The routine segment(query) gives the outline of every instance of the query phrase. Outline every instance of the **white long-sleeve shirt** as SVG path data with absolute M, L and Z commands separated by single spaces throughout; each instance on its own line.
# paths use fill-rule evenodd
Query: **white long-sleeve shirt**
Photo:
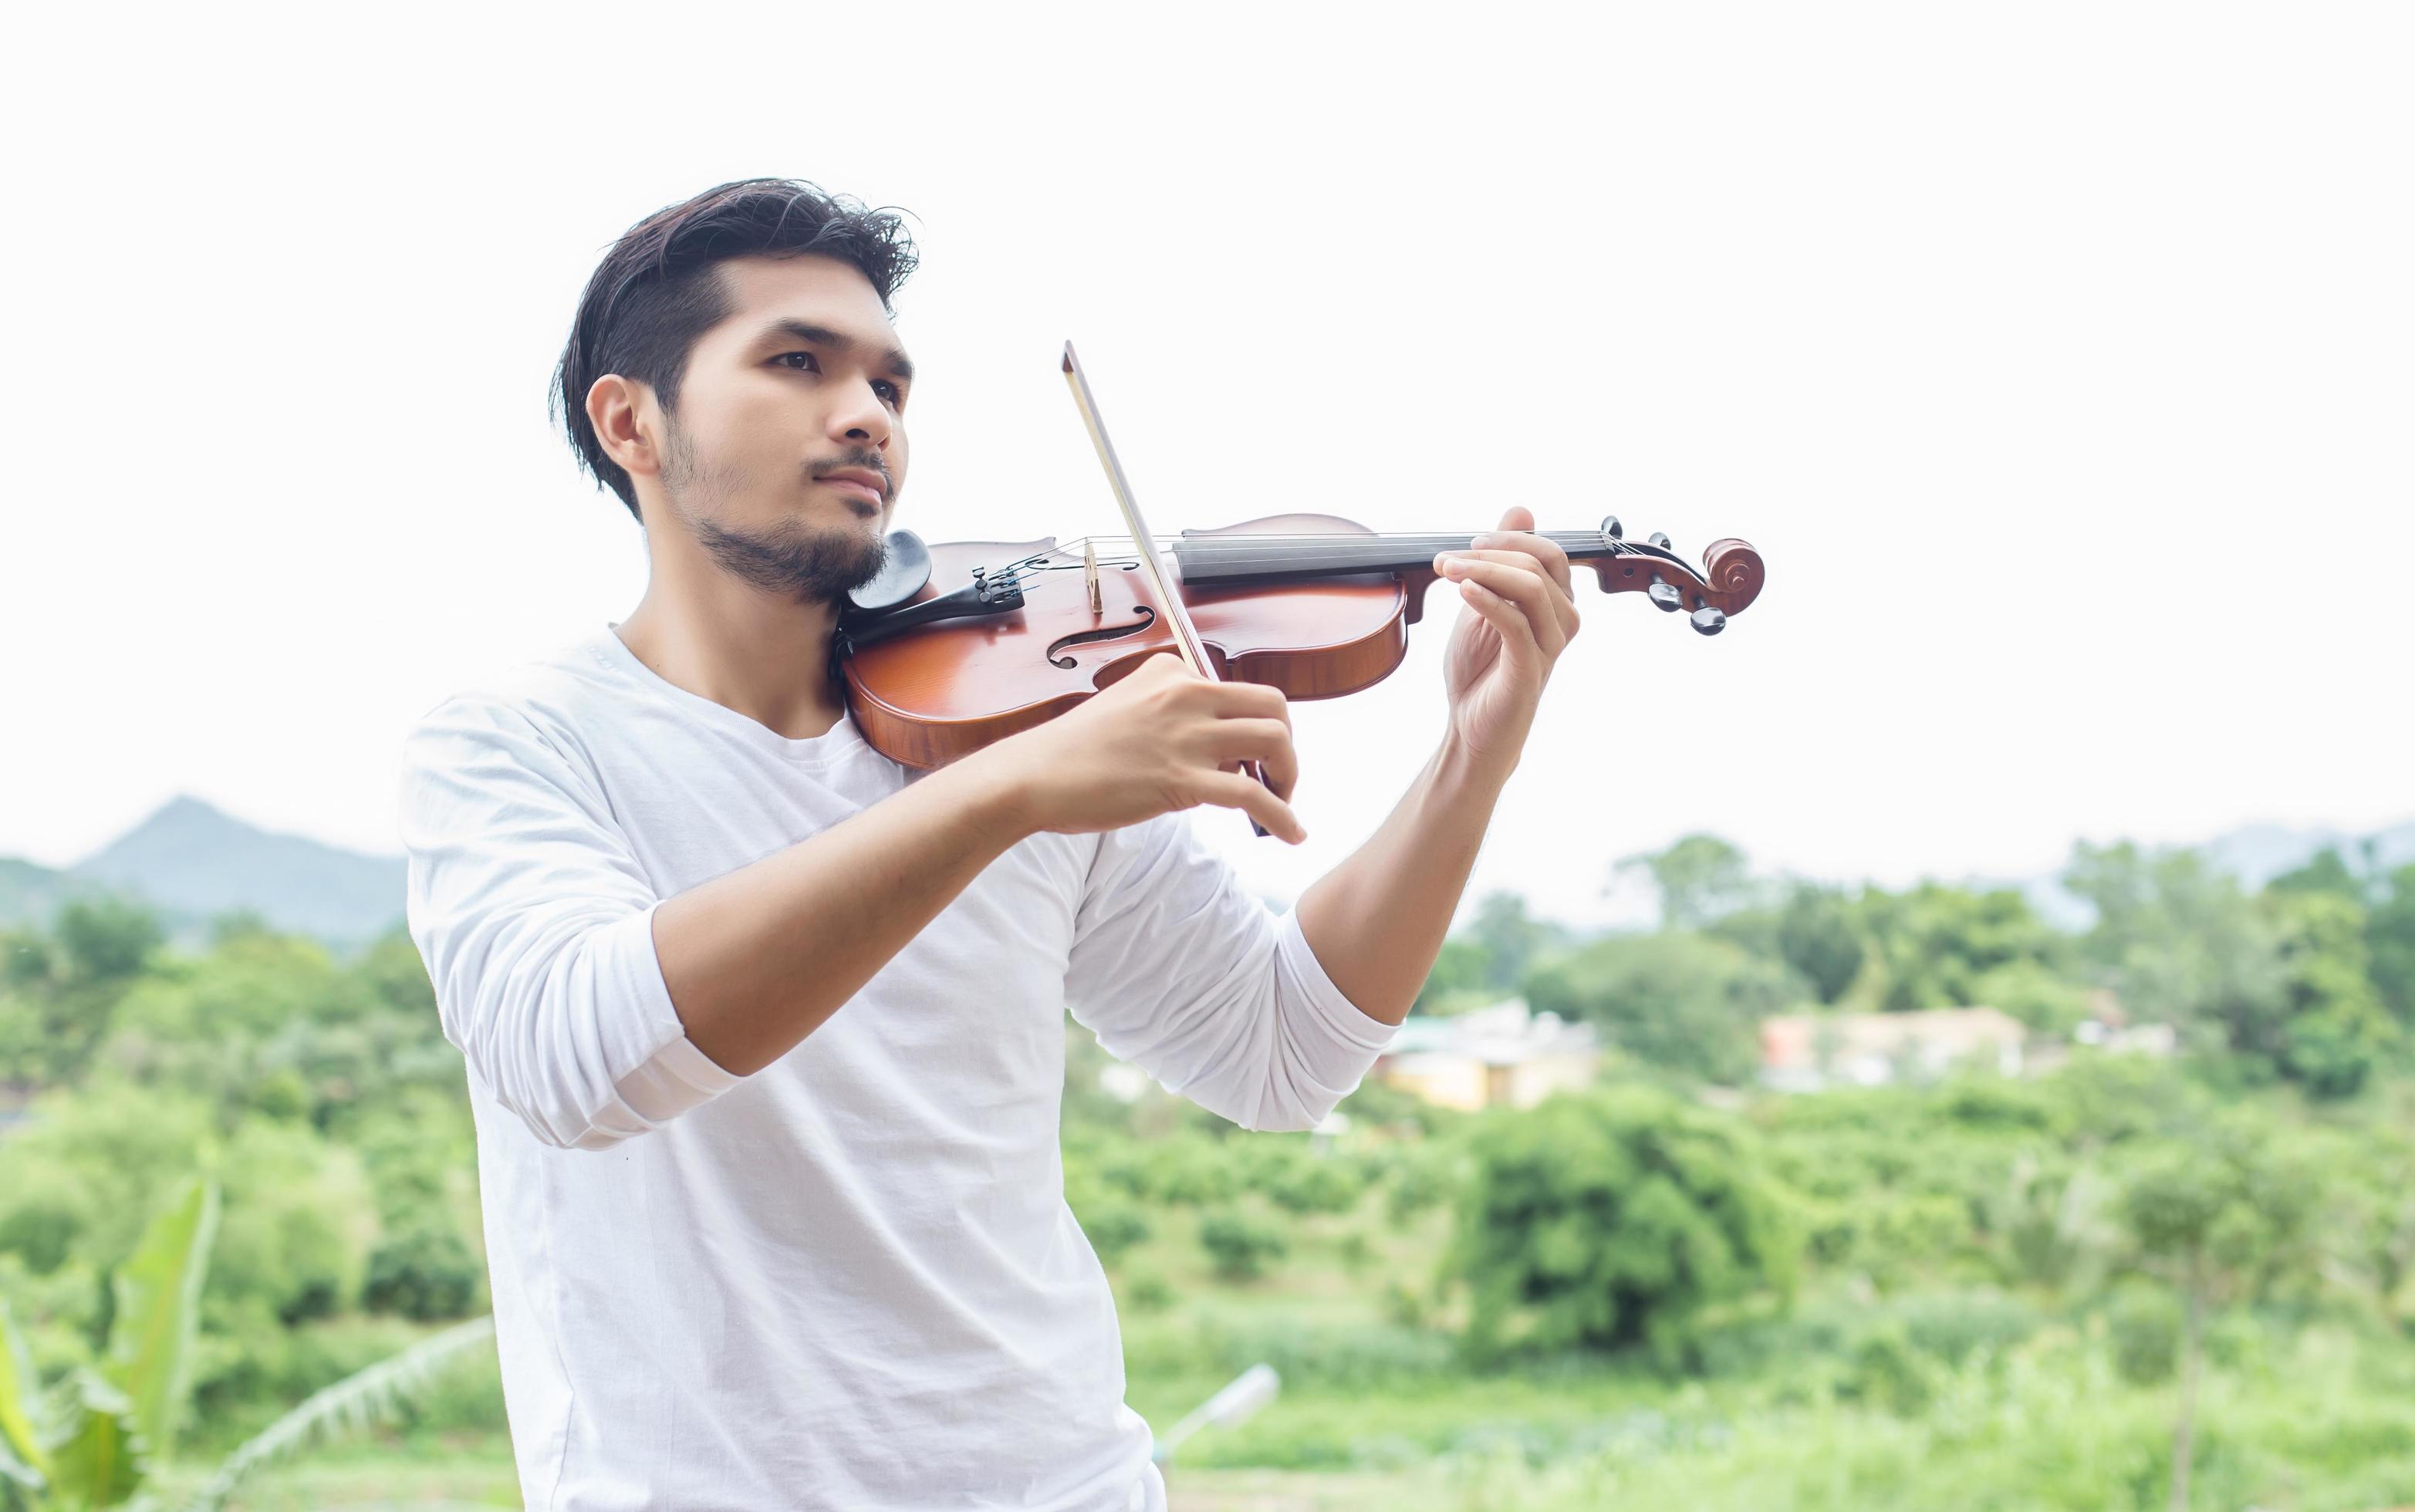
M 1162 1505 L 1147 1425 L 1125 1405 L 1119 1333 L 1104 1274 L 1063 1198 L 1058 1127 L 1067 1009 L 1114 1054 L 1246 1128 L 1309 1128 L 1356 1085 L 1391 1034 L 1335 988 L 1297 926 L 1249 894 L 1178 814 L 1104 835 L 1035 834 L 1004 853 L 824 1025 L 776 1062 L 742 1078 L 721 1070 L 687 1039 L 653 951 L 651 914 L 658 902 L 814 835 L 914 780 L 843 720 L 824 736 L 798 741 L 662 680 L 607 628 L 436 707 L 409 734 L 400 771 L 410 928 L 433 980 L 445 1034 L 467 1058 L 504 1396 L 524 1501 L 532 1512 L 1008 1507 L 1123 1509 Z

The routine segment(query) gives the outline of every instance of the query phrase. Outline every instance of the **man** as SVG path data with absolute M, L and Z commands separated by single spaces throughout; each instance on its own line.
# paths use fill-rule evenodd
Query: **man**
M 640 221 L 610 250 L 586 290 L 556 384 L 580 461 L 638 517 L 652 556 L 650 587 L 628 617 L 437 707 L 409 735 L 401 765 L 411 928 L 434 981 L 446 1034 L 468 1059 L 504 1392 L 526 1505 L 534 1510 L 1162 1506 L 1148 1427 L 1127 1406 L 1112 1294 L 1063 1196 L 1057 1134 L 1067 1009 L 1117 1055 L 1247 1129 L 1308 1129 L 1359 1082 L 1429 971 L 1552 664 L 1576 627 L 1567 562 L 1521 509 L 1444 568 L 1469 603 L 1448 653 L 1446 734 L 1397 809 L 1367 843 L 1278 917 L 1192 838 L 1185 808 L 1238 807 L 1293 844 L 1296 761 L 1283 697 L 1256 685 L 1210 683 L 1160 655 L 1065 715 L 932 772 L 911 772 L 868 747 L 824 673 L 838 604 L 875 573 L 907 466 L 912 367 L 891 322 L 890 296 L 915 257 L 895 217 L 788 180 L 725 185 Z

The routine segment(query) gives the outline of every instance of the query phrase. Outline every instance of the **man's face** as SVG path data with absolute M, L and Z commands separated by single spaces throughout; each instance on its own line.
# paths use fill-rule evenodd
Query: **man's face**
M 878 573 L 891 510 L 906 474 L 908 450 L 903 417 L 912 370 L 872 284 L 848 263 L 817 256 L 735 259 L 716 265 L 734 311 L 701 337 L 691 353 L 667 432 L 661 480 L 668 505 L 718 564 L 758 589 L 802 602 L 833 601 Z

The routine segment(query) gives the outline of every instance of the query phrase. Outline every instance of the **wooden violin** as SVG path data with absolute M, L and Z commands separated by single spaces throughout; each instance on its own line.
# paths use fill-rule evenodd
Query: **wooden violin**
M 833 638 L 833 664 L 862 737 L 877 749 L 909 767 L 934 768 L 1065 711 L 1130 671 L 1146 656 L 1178 650 L 1177 625 L 1163 608 L 1132 538 L 923 544 L 895 531 L 883 576 L 852 596 Z M 1408 624 L 1419 621 L 1437 553 L 1467 547 L 1472 534 L 1378 534 L 1339 516 L 1299 513 L 1181 534 L 1160 546 L 1161 560 L 1219 675 L 1274 686 L 1294 699 L 1335 697 L 1374 685 L 1402 662 Z M 1592 567 L 1604 592 L 1636 591 L 1710 636 L 1754 601 L 1765 578 L 1761 556 L 1741 539 L 1713 542 L 1698 570 L 1674 552 L 1664 534 L 1633 544 L 1613 516 L 1593 531 L 1546 532 L 1576 565 Z

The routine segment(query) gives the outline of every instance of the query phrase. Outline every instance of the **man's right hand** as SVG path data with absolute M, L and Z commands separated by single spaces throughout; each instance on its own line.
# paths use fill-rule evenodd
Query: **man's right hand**
M 1012 801 L 1033 829 L 1076 833 L 1112 830 L 1205 802 L 1241 809 L 1268 831 L 1297 845 L 1306 833 L 1287 802 L 1297 779 L 1298 766 L 1285 698 L 1278 690 L 1246 682 L 1211 682 L 1194 674 L 1173 653 L 1149 654 L 1133 670 L 1070 711 L 1000 741 L 964 759 L 1013 794 Z M 1268 780 L 1262 785 L 1238 769 L 1250 760 L 1259 763 Z

